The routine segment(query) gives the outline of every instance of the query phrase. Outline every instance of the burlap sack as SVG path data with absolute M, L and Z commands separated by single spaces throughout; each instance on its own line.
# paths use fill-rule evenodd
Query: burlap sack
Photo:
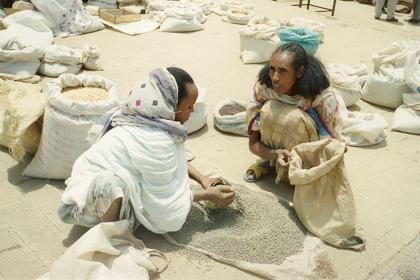
M 261 110 L 260 128 L 261 140 L 264 144 L 272 148 L 281 149 L 286 149 L 290 151 L 298 144 L 316 141 L 319 139 L 315 123 L 310 116 L 301 110 L 295 105 L 291 105 L 281 102 L 273 100 L 269 100 L 264 105 Z M 276 182 L 283 180 L 287 180 L 287 168 L 276 166 L 277 174 Z M 271 164 L 274 166 L 274 162 Z
M 291 184 L 295 185 L 293 201 L 295 210 L 300 220 L 308 230 L 326 242 L 336 247 L 345 248 L 356 250 L 362 250 L 365 245 L 365 241 L 356 235 L 356 219 L 355 206 L 352 191 L 349 183 L 344 172 L 344 163 L 343 158 L 346 144 L 333 139 L 324 139 L 316 142 L 301 144 L 293 148 L 289 171 L 289 179 Z

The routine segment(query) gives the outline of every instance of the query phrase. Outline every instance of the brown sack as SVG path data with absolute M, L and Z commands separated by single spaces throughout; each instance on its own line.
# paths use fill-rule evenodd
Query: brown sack
M 344 172 L 344 164 L 343 157 L 346 144 L 333 139 L 325 139 L 319 141 L 301 144 L 293 148 L 291 160 L 289 168 L 289 179 L 291 184 L 295 185 L 293 201 L 295 210 L 300 220 L 308 230 L 326 242 L 337 247 L 358 250 L 362 250 L 366 242 L 356 235 L 356 229 L 355 208 L 352 190 Z

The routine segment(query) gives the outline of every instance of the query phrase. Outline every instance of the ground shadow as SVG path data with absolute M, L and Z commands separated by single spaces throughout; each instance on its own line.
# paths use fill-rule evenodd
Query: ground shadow
M 19 162 L 17 164 L 11 167 L 7 171 L 8 177 L 8 181 L 13 185 L 17 187 L 23 193 L 27 193 L 38 190 L 48 184 L 59 189 L 64 189 L 65 185 L 63 180 L 40 179 L 29 177 L 22 175 L 23 171 L 27 165 L 27 163 Z
M 89 228 L 77 225 L 74 225 L 68 235 L 62 242 L 63 246 L 67 247 L 67 248 L 74 244 L 77 240 L 85 234 L 89 229 Z
M 207 133 L 209 129 L 208 130 L 208 126 L 206 123 L 202 128 L 188 135 L 188 139 L 195 139 L 200 137 L 206 134 Z

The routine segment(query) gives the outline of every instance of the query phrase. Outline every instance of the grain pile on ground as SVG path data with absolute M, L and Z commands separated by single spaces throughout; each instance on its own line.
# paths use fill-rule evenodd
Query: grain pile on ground
M 234 115 L 238 113 L 240 113 L 245 111 L 245 108 L 242 107 L 236 104 L 234 105 L 227 105 L 223 107 L 219 110 L 220 115 L 223 116 L 230 115 Z
M 66 87 L 68 88 L 64 88 L 63 93 L 62 91 L 63 96 L 70 100 L 77 101 L 97 102 L 105 100 L 109 98 L 109 94 L 108 93 L 105 89 L 101 88 L 93 87 Z
M 235 186 L 237 196 L 235 201 L 229 208 L 221 209 L 208 209 L 201 204 L 194 203 L 186 222 L 180 231 L 170 234 L 177 242 L 200 248 L 225 257 L 256 263 L 280 264 L 288 257 L 297 254 L 302 251 L 305 237 L 305 232 L 293 210 L 286 208 L 273 194 L 252 191 L 242 186 Z

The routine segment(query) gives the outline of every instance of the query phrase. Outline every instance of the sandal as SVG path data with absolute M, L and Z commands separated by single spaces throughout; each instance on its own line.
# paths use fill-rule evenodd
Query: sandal
M 254 182 L 258 180 L 262 177 L 266 175 L 271 171 L 265 167 L 262 166 L 257 163 L 255 163 L 249 167 L 244 176 L 244 180 L 248 182 Z
M 389 19 L 387 17 L 386 21 L 389 22 L 398 22 L 398 19 L 394 17 Z

